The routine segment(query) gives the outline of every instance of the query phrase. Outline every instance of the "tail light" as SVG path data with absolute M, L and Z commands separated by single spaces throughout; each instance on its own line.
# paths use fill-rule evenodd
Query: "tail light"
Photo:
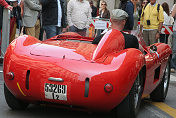
M 14 73 L 12 72 L 10 72 L 6 74 L 6 79 L 13 80 L 14 78 Z
M 104 87 L 105 92 L 109 93 L 112 92 L 113 88 L 112 84 L 106 84 Z

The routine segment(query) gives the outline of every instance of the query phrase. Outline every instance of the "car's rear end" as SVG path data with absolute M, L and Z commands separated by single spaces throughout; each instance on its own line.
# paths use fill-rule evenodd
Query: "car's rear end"
M 137 75 L 142 67 L 144 63 L 144 57 L 140 51 L 136 49 L 127 49 L 121 52 L 117 51 L 104 55 L 95 60 L 94 61 L 93 57 L 97 56 L 94 54 L 97 49 L 97 45 L 82 42 L 78 42 L 65 40 L 56 40 L 41 42 L 33 43 L 29 40 L 30 41 L 19 39 L 13 42 L 8 48 L 8 50 L 5 56 L 4 69 L 4 77 L 5 83 L 9 90 L 13 95 L 19 99 L 26 101 L 30 103 L 52 104 L 64 107 L 78 108 L 79 109 L 97 111 L 109 111 L 115 107 L 126 97 L 130 90 L 134 82 Z M 13 78 L 10 78 L 9 73 L 13 73 Z M 133 57 L 132 60 L 128 58 Z

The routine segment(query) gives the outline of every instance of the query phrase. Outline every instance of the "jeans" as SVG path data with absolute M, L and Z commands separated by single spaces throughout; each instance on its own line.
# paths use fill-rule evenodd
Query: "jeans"
M 70 26 L 69 29 L 70 32 L 76 32 L 82 36 L 86 36 L 86 31 L 87 29 L 86 28 L 82 29 L 79 29 L 73 25 L 74 26 Z
M 172 68 L 176 69 L 176 31 L 174 31 L 173 34 L 172 49 L 172 55 L 171 64 L 171 68 Z
M 47 26 L 43 26 L 43 28 L 46 33 L 46 38 L 48 39 L 61 33 L 61 27 L 58 27 L 53 25 L 49 25 Z

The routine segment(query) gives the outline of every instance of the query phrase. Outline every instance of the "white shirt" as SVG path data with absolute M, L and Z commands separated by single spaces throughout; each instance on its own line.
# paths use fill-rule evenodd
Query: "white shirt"
M 68 2 L 67 9 L 67 15 L 68 25 L 71 26 L 73 25 L 79 29 L 81 29 L 88 28 L 91 21 L 91 9 L 88 1 L 84 0 L 81 2 L 78 0 L 71 0 Z
M 165 11 L 163 12 L 164 16 L 164 23 L 162 24 L 166 25 L 170 25 L 170 18 L 171 20 L 170 15 L 169 17 Z

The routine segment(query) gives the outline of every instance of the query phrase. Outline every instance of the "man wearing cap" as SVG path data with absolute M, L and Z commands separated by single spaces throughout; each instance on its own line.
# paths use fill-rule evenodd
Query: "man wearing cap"
M 130 34 L 127 34 L 123 32 L 122 31 L 123 30 L 126 23 L 127 17 L 128 19 L 128 15 L 124 10 L 118 9 L 114 9 L 113 11 L 112 9 L 112 14 L 110 20 L 111 24 L 111 28 L 114 29 L 121 31 L 122 34 L 123 34 L 125 41 L 125 49 L 128 48 L 135 48 L 139 49 L 139 46 L 138 39 L 134 36 Z M 98 38 L 97 36 L 92 43 L 94 44 L 98 44 L 101 39 L 104 35 L 103 33 L 102 36 L 101 34 Z

